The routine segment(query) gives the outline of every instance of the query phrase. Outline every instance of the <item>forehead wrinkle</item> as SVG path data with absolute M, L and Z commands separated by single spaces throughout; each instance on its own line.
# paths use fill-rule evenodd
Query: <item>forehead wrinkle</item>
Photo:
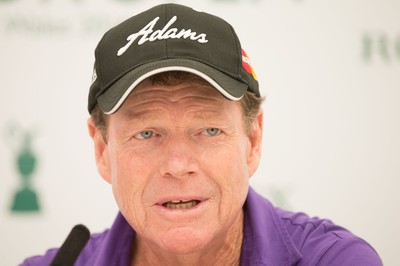
M 208 110 L 210 109 L 203 111 L 199 111 L 195 110 L 188 112 L 190 115 L 190 117 L 201 120 L 212 120 L 209 118 L 217 119 L 221 117 L 221 112 L 216 110 Z
M 126 111 L 125 116 L 130 120 L 155 120 L 159 118 L 159 114 L 165 112 L 159 109 L 152 109 L 150 113 L 148 110 L 140 110 L 130 109 Z
M 224 101 L 229 101 L 217 92 L 216 91 L 217 96 L 210 97 L 210 93 L 207 93 L 203 90 L 193 94 L 193 91 L 189 91 L 186 87 L 175 89 L 173 91 L 167 90 L 163 87 L 152 87 L 151 89 L 147 90 L 142 89 L 132 94 L 123 105 L 121 109 L 128 113 L 129 116 L 137 116 L 141 113 L 155 111 L 159 109 L 161 111 L 170 109 L 171 110 L 178 106 L 183 113 L 191 110 L 196 111 L 196 109 L 209 112 L 211 111 L 218 114 Z
M 157 98 L 172 102 L 179 102 L 183 99 L 193 97 L 204 100 L 226 100 L 215 88 L 210 85 L 200 85 L 185 83 L 170 86 L 160 85 L 153 85 L 145 82 L 139 85 L 132 93 L 133 97 L 137 99 L 145 98 L 144 100 L 150 99 L 152 100 Z
M 124 115 L 127 119 L 132 120 L 157 120 L 164 116 L 167 112 L 177 121 L 178 117 L 181 118 L 201 120 L 211 120 L 222 119 L 221 108 L 202 105 L 197 103 L 183 106 L 176 105 L 171 102 L 171 105 L 161 102 L 162 107 L 156 103 L 154 104 L 154 108 L 148 104 L 144 104 L 133 107 L 128 109 L 124 111 Z

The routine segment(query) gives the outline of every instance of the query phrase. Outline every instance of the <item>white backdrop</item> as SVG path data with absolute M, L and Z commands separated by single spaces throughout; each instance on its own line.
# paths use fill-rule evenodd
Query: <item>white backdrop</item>
M 303 0 L 204 0 L 200 1 L 176 1 L 222 16 L 235 27 L 258 75 L 262 90 L 267 99 L 265 106 L 265 127 L 263 159 L 259 170 L 251 181 L 253 187 L 279 205 L 295 211 L 303 211 L 312 216 L 328 218 L 366 239 L 377 249 L 386 265 L 400 265 L 397 240 L 400 236 L 400 195 L 397 191 L 400 183 L 400 2 L 393 0 L 370 1 L 354 0 L 319 1 Z M 0 0 L 0 90 L 2 109 L 0 116 L 0 265 L 16 265 L 28 256 L 44 253 L 47 248 L 60 245 L 74 224 L 83 223 L 94 232 L 103 230 L 111 224 L 117 211 L 110 187 L 96 173 L 91 142 L 86 130 L 86 105 L 94 58 L 93 51 L 98 41 L 106 29 L 131 15 L 163 1 L 123 0 Z M 33 133 L 32 150 L 38 161 L 36 170 L 32 176 L 33 186 L 39 197 L 41 208 L 39 213 L 11 213 L 10 208 L 15 192 L 22 184 L 14 161 L 21 143 L 21 132 Z

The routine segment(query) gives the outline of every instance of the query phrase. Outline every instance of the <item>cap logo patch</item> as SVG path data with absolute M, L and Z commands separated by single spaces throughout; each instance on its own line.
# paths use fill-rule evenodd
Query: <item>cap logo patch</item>
M 242 64 L 243 66 L 246 71 L 247 72 L 252 75 L 255 80 L 257 80 L 257 77 L 255 72 L 251 65 L 251 62 L 248 56 L 242 48 Z
M 206 33 L 198 33 L 189 29 L 179 29 L 171 27 L 175 22 L 177 20 L 177 16 L 173 16 L 170 20 L 161 30 L 153 30 L 156 24 L 160 17 L 155 18 L 138 32 L 130 35 L 127 38 L 128 43 L 124 46 L 118 50 L 117 55 L 120 56 L 124 54 L 127 50 L 134 42 L 137 38 L 141 37 L 138 41 L 137 45 L 141 45 L 147 42 L 147 41 L 152 42 L 159 40 L 174 39 L 187 39 L 198 42 L 203 44 L 208 42 Z

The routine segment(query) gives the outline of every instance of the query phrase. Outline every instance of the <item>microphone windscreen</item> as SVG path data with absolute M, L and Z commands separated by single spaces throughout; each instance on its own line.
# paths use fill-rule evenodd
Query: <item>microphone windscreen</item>
M 73 266 L 80 253 L 83 249 L 90 237 L 90 232 L 86 226 L 80 224 L 73 227 L 73 228 L 60 248 L 57 253 L 50 265 L 53 266 Z

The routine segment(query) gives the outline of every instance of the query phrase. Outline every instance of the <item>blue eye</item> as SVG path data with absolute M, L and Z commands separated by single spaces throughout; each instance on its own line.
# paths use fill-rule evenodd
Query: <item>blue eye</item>
M 216 136 L 220 134 L 221 132 L 221 130 L 217 128 L 208 128 L 205 130 L 205 134 L 209 136 Z
M 154 136 L 154 132 L 149 130 L 145 130 L 147 131 L 143 131 L 136 135 L 135 138 L 143 140 L 146 139 L 148 139 Z

